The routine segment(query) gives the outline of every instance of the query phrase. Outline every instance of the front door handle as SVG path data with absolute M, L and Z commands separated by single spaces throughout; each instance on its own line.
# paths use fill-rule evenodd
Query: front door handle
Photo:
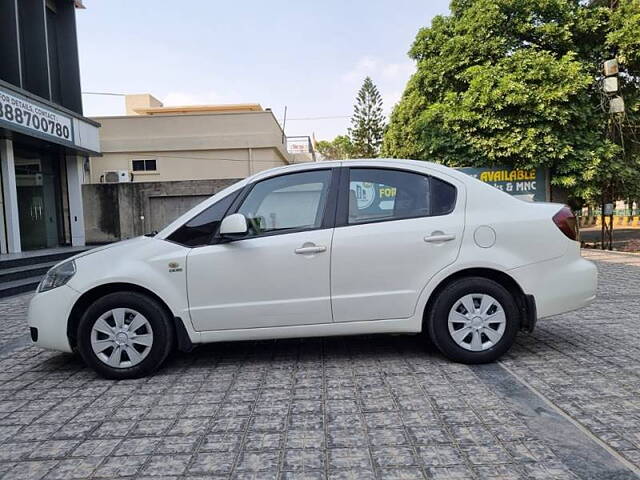
M 296 249 L 295 252 L 297 254 L 311 254 L 320 253 L 326 251 L 326 246 L 305 243 L 302 247 Z
M 430 243 L 445 242 L 454 240 L 457 236 L 455 234 L 451 234 L 437 233 L 438 234 L 433 234 L 429 236 L 424 237 L 424 241 Z

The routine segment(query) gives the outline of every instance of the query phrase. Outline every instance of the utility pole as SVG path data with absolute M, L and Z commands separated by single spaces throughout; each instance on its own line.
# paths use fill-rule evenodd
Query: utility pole
M 601 83 L 601 90 L 606 97 L 608 104 L 608 116 L 607 134 L 613 142 L 617 142 L 616 127 L 616 122 L 620 115 L 624 115 L 625 109 L 623 98 L 618 94 L 619 90 L 619 65 L 617 59 L 613 58 L 604 62 L 603 67 L 604 76 Z M 616 195 L 614 179 L 609 179 L 606 185 L 602 185 L 601 200 L 601 249 L 605 249 L 612 250 L 613 244 L 614 210 L 615 195 Z

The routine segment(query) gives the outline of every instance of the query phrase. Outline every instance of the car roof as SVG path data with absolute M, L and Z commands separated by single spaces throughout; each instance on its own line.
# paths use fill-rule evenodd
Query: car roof
M 246 179 L 246 184 L 256 180 L 289 172 L 311 170 L 321 168 L 328 168 L 345 166 L 372 167 L 403 167 L 411 169 L 422 170 L 427 168 L 435 171 L 455 178 L 467 184 L 469 176 L 457 170 L 433 162 L 418 160 L 387 158 L 371 158 L 367 159 L 356 159 L 334 160 L 314 162 L 309 162 L 287 165 L 262 171 Z
M 300 172 L 337 167 L 347 166 L 407 169 L 425 174 L 441 174 L 445 179 L 454 180 L 465 187 L 465 191 L 471 191 L 483 192 L 491 198 L 499 197 L 505 200 L 502 196 L 515 200 L 515 198 L 458 170 L 432 162 L 404 159 L 382 158 L 356 159 L 308 162 L 277 167 L 262 171 L 243 179 L 219 192 L 179 217 L 160 231 L 156 238 L 165 238 L 179 226 L 188 220 L 207 208 L 222 195 L 226 195 L 231 191 L 238 190 L 251 183 L 291 172 Z

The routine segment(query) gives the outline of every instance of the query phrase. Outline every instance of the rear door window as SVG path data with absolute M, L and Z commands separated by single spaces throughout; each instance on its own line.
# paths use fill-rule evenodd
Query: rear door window
M 434 216 L 448 214 L 452 212 L 455 206 L 457 190 L 454 186 L 444 181 L 434 177 L 431 177 L 431 210 L 430 214 Z
M 433 177 L 403 170 L 360 168 L 351 168 L 349 176 L 348 211 L 347 224 L 354 224 L 438 215 L 444 215 L 451 212 L 455 204 L 456 190 L 453 185 Z

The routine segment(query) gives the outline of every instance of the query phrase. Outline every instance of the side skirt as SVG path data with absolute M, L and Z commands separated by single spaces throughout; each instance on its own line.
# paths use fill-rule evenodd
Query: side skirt
M 200 332 L 200 343 L 206 343 L 230 341 L 309 337 L 333 336 L 384 333 L 418 333 L 421 329 L 420 321 L 410 318 L 409 319 L 379 320 L 352 322 L 341 322 L 321 324 L 274 327 L 268 327 Z

